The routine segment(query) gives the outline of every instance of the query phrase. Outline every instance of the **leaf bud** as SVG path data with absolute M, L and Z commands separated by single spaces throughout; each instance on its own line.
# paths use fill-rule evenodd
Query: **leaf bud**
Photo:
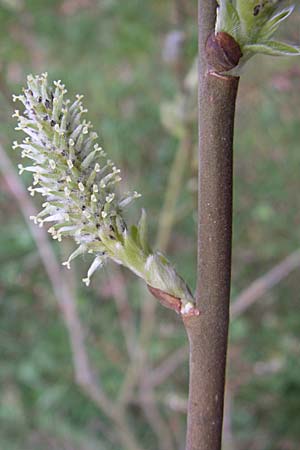
M 242 57 L 242 53 L 241 49 L 239 45 L 232 36 L 225 32 L 219 32 L 217 33 L 212 33 L 208 38 L 206 44 L 206 55 L 207 61 L 209 65 L 213 69 L 218 72 L 225 72 L 229 71 L 238 65 L 241 57 Z

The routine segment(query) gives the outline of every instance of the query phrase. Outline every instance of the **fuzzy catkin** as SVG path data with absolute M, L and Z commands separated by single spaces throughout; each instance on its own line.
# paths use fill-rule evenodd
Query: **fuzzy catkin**
M 81 117 L 88 111 L 82 106 L 82 96 L 78 95 L 73 103 L 65 98 L 66 88 L 59 80 L 49 86 L 46 72 L 39 76 L 27 76 L 27 86 L 22 95 L 12 97 L 14 101 L 19 100 L 24 106 L 23 116 L 17 109 L 13 116 L 18 118 L 18 129 L 28 134 L 21 144 L 14 142 L 13 148 L 21 150 L 21 156 L 32 161 L 29 166 L 19 165 L 19 172 L 28 171 L 33 174 L 33 185 L 28 188 L 31 195 L 38 193 L 45 197 L 42 210 L 37 216 L 32 218 L 36 224 L 53 223 L 49 230 L 53 238 L 59 241 L 65 236 L 71 236 L 79 246 L 63 264 L 70 268 L 71 260 L 84 253 L 94 254 L 94 259 L 83 281 L 89 286 L 91 275 L 109 258 L 127 267 L 144 280 L 148 285 L 181 299 L 182 313 L 186 313 L 193 308 L 194 300 L 189 288 L 164 255 L 152 251 L 147 241 L 147 232 L 146 215 L 143 210 L 138 226 L 128 228 L 123 217 L 123 211 L 132 201 L 141 196 L 136 192 L 128 193 L 123 196 L 119 195 L 115 185 L 121 181 L 120 171 L 96 142 L 98 136 L 92 129 L 92 124 Z

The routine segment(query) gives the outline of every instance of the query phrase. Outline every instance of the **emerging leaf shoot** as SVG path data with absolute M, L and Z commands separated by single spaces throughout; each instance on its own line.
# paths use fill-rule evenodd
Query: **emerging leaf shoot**
M 300 55 L 300 47 L 295 45 L 279 42 L 272 39 L 273 36 L 282 22 L 290 16 L 294 9 L 294 4 L 286 0 L 218 0 L 217 17 L 215 29 L 215 34 L 225 33 L 231 36 L 239 46 L 242 54 L 238 67 L 234 69 L 235 73 L 249 58 L 255 54 L 260 53 L 276 56 L 287 55 Z

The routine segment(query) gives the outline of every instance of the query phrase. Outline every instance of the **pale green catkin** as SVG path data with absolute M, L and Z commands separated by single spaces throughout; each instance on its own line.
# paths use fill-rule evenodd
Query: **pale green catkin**
M 88 286 L 92 275 L 108 258 L 128 268 L 144 280 L 149 285 L 181 300 L 181 313 L 186 314 L 194 309 L 194 299 L 189 288 L 164 255 L 151 249 L 147 241 L 147 232 L 146 215 L 143 210 L 138 226 L 132 226 L 128 229 L 123 216 L 123 211 L 132 201 L 141 196 L 137 192 L 129 193 L 120 198 L 115 185 L 121 181 L 120 171 L 96 142 L 98 136 L 92 129 L 92 124 L 81 117 L 88 111 L 82 105 L 82 96 L 78 95 L 73 103 L 65 98 L 66 88 L 59 80 L 49 86 L 46 72 L 40 76 L 27 76 L 27 86 L 22 95 L 12 97 L 14 101 L 19 100 L 24 106 L 23 116 L 17 109 L 13 116 L 18 118 L 18 129 L 28 134 L 21 144 L 14 142 L 13 148 L 20 148 L 22 157 L 30 160 L 31 164 L 27 166 L 19 165 L 19 172 L 28 171 L 33 173 L 33 185 L 28 188 L 31 195 L 38 193 L 45 197 L 42 211 L 35 217 L 30 218 L 40 226 L 49 222 L 53 223 L 49 231 L 54 239 L 60 241 L 65 236 L 71 236 L 79 246 L 63 264 L 70 268 L 71 260 L 84 253 L 94 254 L 94 259 L 83 282 Z

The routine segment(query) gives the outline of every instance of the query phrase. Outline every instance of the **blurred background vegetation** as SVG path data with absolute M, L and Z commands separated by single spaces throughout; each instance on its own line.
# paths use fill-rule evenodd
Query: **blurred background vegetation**
M 10 147 L 16 137 L 11 94 L 20 92 L 27 74 L 48 71 L 50 79 L 62 79 L 72 97 L 78 92 L 84 94 L 90 117 L 107 152 L 122 170 L 125 183 L 143 194 L 127 220 L 135 221 L 142 206 L 146 208 L 150 219 L 152 240 L 165 249 L 191 286 L 195 286 L 196 240 L 196 145 L 197 141 L 195 72 L 191 71 L 197 50 L 196 0 L 127 0 L 0 0 L 0 188 L 0 263 L 0 353 L 0 447 L 4 450 L 132 450 L 120 442 L 119 426 L 105 411 L 97 399 L 97 391 L 104 390 L 126 418 L 128 429 L 141 444 L 138 448 L 167 450 L 184 449 L 188 369 L 185 331 L 174 313 L 158 308 L 141 283 L 124 270 L 110 264 L 95 275 L 88 290 L 81 282 L 90 261 L 86 258 L 76 262 L 71 272 L 59 267 L 74 243 L 48 244 L 42 231 L 38 232 L 39 249 L 22 215 L 42 200 L 23 195 L 22 184 L 28 184 L 29 178 L 16 179 L 15 172 L 20 157 Z M 297 450 L 300 442 L 300 343 L 299 336 L 300 210 L 299 205 L 300 61 L 292 58 L 255 57 L 247 66 L 242 79 L 238 103 L 235 142 L 234 242 L 233 259 L 232 314 L 224 438 L 224 450 Z M 288 41 L 300 42 L 299 7 L 281 32 Z M 94 374 L 91 390 L 80 378 L 81 362 L 88 358 Z M 46 247 L 46 259 L 42 265 L 40 255 Z M 74 361 L 80 365 L 74 378 Z M 80 338 L 83 328 L 85 347 Z M 14 171 L 4 152 L 13 163 Z

